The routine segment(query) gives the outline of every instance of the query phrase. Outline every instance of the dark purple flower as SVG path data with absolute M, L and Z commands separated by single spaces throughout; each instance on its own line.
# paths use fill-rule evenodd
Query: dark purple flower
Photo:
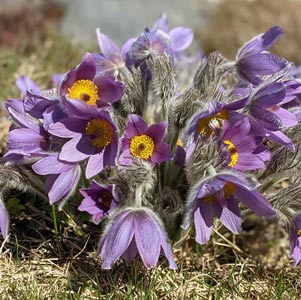
M 223 135 L 221 139 L 222 143 L 222 147 L 227 147 L 228 157 L 227 162 L 228 166 L 229 166 L 240 171 L 253 170 L 265 168 L 265 164 L 264 161 L 270 159 L 270 153 L 266 149 L 261 143 L 261 139 L 255 138 L 252 134 L 251 129 L 251 125 L 248 118 L 246 117 L 237 121 L 233 124 L 227 121 L 224 121 L 224 131 Z
M 9 220 L 8 214 L 4 204 L 1 198 L 0 201 L 0 230 L 2 235 L 4 239 L 6 238 L 8 234 Z
M 288 63 L 285 59 L 281 58 L 266 51 L 270 47 L 276 42 L 283 32 L 280 26 L 271 27 L 266 33 L 257 36 L 248 42 L 238 51 L 236 59 L 236 67 L 238 75 L 244 80 L 249 82 L 255 85 L 257 85 L 262 81 L 260 77 L 266 75 L 270 75 L 280 71 L 286 67 Z
M 115 102 L 120 100 L 123 94 L 123 84 L 117 81 L 111 76 L 104 76 L 96 74 L 96 66 L 93 54 L 87 53 L 84 57 L 82 62 L 74 69 L 68 72 L 65 77 L 60 87 L 60 94 L 67 97 L 71 101 L 75 99 L 80 100 L 91 106 L 97 105 L 102 106 L 110 102 Z
M 78 208 L 79 211 L 85 211 L 92 215 L 93 223 L 98 224 L 103 217 L 110 214 L 116 207 L 119 202 L 119 198 L 117 194 L 114 189 L 113 185 L 105 186 L 101 185 L 93 180 L 89 188 L 81 189 L 80 193 L 85 197 Z
M 139 159 L 147 160 L 149 163 L 155 164 L 167 161 L 171 159 L 172 155 L 169 149 L 169 145 L 162 141 L 166 127 L 167 126 L 166 122 L 161 122 L 157 124 L 154 124 L 149 127 L 141 117 L 137 115 L 131 114 L 129 118 L 122 142 L 122 153 L 119 158 L 121 165 L 128 165 L 132 163 L 132 158 L 135 157 Z
M 130 261 L 139 254 L 144 264 L 148 268 L 153 268 L 157 265 L 160 254 L 164 254 L 169 262 L 169 267 L 172 269 L 176 269 L 177 267 L 174 261 L 171 248 L 168 242 L 168 238 L 163 228 L 163 226 L 159 218 L 148 208 L 145 207 L 141 208 L 130 208 L 120 212 L 114 216 L 106 228 L 101 239 L 99 249 L 99 253 L 102 259 L 102 269 L 111 269 L 113 264 L 122 256 L 126 261 Z
M 32 165 L 34 172 L 38 174 L 43 176 L 47 175 L 45 183 L 45 187 L 48 193 L 49 201 L 51 205 L 59 201 L 59 210 L 72 195 L 76 189 L 77 186 L 80 179 L 81 171 L 80 164 L 72 163 L 60 160 L 57 153 L 53 153 L 42 158 Z
M 70 101 L 66 101 L 65 106 L 70 116 L 57 123 L 53 124 L 49 127 L 49 132 L 54 135 L 63 138 L 72 138 L 63 145 L 59 156 L 60 160 L 66 161 L 71 163 L 83 161 L 89 159 L 86 168 L 86 177 L 91 178 L 101 171 L 107 166 L 114 166 L 118 148 L 118 143 L 117 128 L 112 120 L 108 111 L 103 110 L 99 110 L 95 107 L 89 106 L 85 102 L 77 100 Z
M 192 191 L 189 197 L 185 222 L 183 227 L 187 230 L 190 224 L 190 220 L 194 215 L 194 221 L 196 233 L 196 241 L 201 244 L 207 243 L 210 237 L 213 227 L 214 217 L 217 217 L 224 226 L 237 235 L 241 230 L 241 216 L 238 201 L 240 201 L 258 215 L 268 217 L 273 217 L 276 213 L 268 201 L 245 180 L 243 173 L 232 173 L 222 172 L 224 173 L 219 173 L 212 177 L 200 181 Z
M 294 266 L 295 266 L 300 262 L 301 258 L 301 215 L 299 215 L 294 221 L 290 229 L 290 252 L 291 256 L 294 260 Z

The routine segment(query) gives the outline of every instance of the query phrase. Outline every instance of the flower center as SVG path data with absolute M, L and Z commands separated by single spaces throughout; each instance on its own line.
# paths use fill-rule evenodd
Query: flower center
M 88 80 L 77 80 L 68 90 L 67 97 L 70 99 L 76 99 L 81 100 L 88 104 L 92 106 L 95 105 L 98 99 L 98 88 L 92 81 Z
M 204 118 L 201 118 L 198 123 L 197 128 L 198 133 L 203 135 L 208 136 L 214 135 L 214 130 L 217 128 L 221 128 L 224 120 L 228 120 L 229 116 L 228 117 L 228 112 L 225 110 L 223 110 L 213 116 Z
M 227 182 L 223 188 L 224 189 L 212 195 L 207 196 L 202 199 L 207 202 L 210 201 L 215 201 L 217 193 L 223 193 L 224 196 L 226 200 L 230 199 L 230 197 L 234 195 L 236 191 L 236 187 L 234 183 L 230 182 Z
M 105 208 L 109 209 L 111 206 L 111 204 L 114 198 L 113 197 L 112 193 L 110 191 L 106 190 L 104 191 L 103 191 L 100 198 L 99 199 L 99 203 L 105 207 Z
M 178 139 L 177 142 L 177 146 L 182 147 L 183 149 L 184 146 L 183 141 L 180 139 Z
M 298 236 L 301 236 L 301 229 L 300 227 L 297 231 Z
M 130 151 L 132 155 L 138 158 L 145 159 L 145 160 L 151 157 L 154 151 L 155 145 L 155 144 L 152 138 L 146 135 L 141 135 L 133 137 L 130 143 Z
M 228 164 L 228 166 L 233 167 L 237 164 L 238 160 L 238 153 L 233 143 L 229 140 L 225 140 L 224 142 L 223 140 L 224 144 L 228 145 L 228 153 L 229 151 L 231 161 Z
M 87 123 L 86 129 L 86 133 L 89 137 L 90 135 L 91 143 L 92 145 L 98 148 L 102 148 L 110 144 L 113 136 L 113 130 L 112 126 L 108 121 L 100 119 L 94 119 Z

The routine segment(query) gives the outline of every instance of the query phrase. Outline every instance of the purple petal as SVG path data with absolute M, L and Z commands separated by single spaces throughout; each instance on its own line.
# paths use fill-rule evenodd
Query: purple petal
M 128 118 L 129 120 L 126 127 L 125 133 L 125 137 L 129 139 L 131 139 L 135 136 L 141 135 L 144 134 L 147 128 L 147 124 L 145 122 L 139 115 L 131 114 L 130 114 Z
M 182 51 L 188 47 L 191 43 L 193 39 L 193 30 L 189 28 L 182 27 L 178 27 L 176 28 L 175 28 L 169 32 L 169 36 L 171 37 L 172 43 L 172 50 L 176 52 Z
M 83 211 L 87 212 L 92 215 L 103 212 L 96 204 L 96 202 L 90 197 L 85 197 L 81 203 L 78 208 L 79 211 Z
M 26 95 L 28 89 L 29 90 L 35 94 L 40 94 L 40 90 L 36 83 L 30 79 L 25 76 L 21 76 L 16 80 L 16 84 L 17 86 L 24 96 Z
M 295 126 L 298 122 L 297 118 L 295 114 L 287 110 L 280 107 L 281 106 L 276 106 L 272 108 L 271 109 L 271 110 L 281 121 L 283 125 L 283 127 L 287 128 L 288 127 Z
M 213 226 L 214 212 L 214 208 L 212 203 L 204 201 L 205 200 L 200 199 L 199 202 L 199 206 L 194 213 L 194 220 L 196 235 L 196 240 L 200 245 L 206 244 L 209 240 L 212 232 Z
M 154 124 L 147 128 L 146 132 L 145 130 L 145 135 L 147 135 L 151 137 L 154 141 L 156 143 L 158 143 L 162 141 L 164 134 L 164 132 L 167 126 L 167 122 L 164 121 L 157 124 Z
M 0 227 L 1 233 L 4 239 L 6 238 L 8 234 L 9 220 L 8 214 L 4 204 L 1 199 L 0 202 Z
M 169 149 L 169 144 L 162 142 L 161 142 L 156 145 L 153 153 L 150 159 L 151 162 L 157 164 L 155 163 L 160 163 L 171 160 L 173 156 Z
M 227 201 L 226 205 L 222 207 L 222 212 L 219 218 L 222 224 L 226 227 L 231 231 L 236 234 L 240 233 L 241 229 L 241 217 L 240 210 L 236 201 L 233 197 L 230 197 Z
M 236 185 L 236 190 L 235 197 L 240 200 L 243 204 L 250 208 L 252 211 L 261 216 L 270 217 L 275 216 L 276 214 L 275 210 L 273 209 L 271 205 L 259 192 L 255 191 L 256 190 L 251 191 L 240 185 Z
M 108 37 L 102 33 L 101 32 L 99 28 L 98 27 L 96 31 L 99 47 L 100 49 L 102 54 L 107 57 L 110 58 L 110 57 L 119 56 L 120 54 L 120 52 L 118 48 L 114 42 Z
M 110 269 L 117 259 L 123 255 L 123 254 L 128 248 L 132 240 L 134 235 L 133 217 L 131 211 L 127 211 L 118 215 L 114 219 L 114 221 L 111 226 L 108 230 L 101 244 L 101 248 L 100 255 L 102 258 L 102 269 Z
M 52 77 L 52 82 L 54 86 L 58 86 L 61 85 L 62 81 L 64 80 L 65 74 L 61 74 L 57 73 L 58 74 L 54 74 Z
M 66 172 L 62 173 L 57 177 L 49 191 L 48 195 L 50 204 L 52 204 L 58 201 L 64 200 L 64 198 L 66 198 L 76 189 L 80 176 L 80 166 L 75 165 L 73 168 Z
M 91 155 L 95 154 L 95 149 L 90 146 L 89 145 L 86 141 L 86 140 L 81 137 L 83 136 L 77 136 L 72 139 L 64 144 L 58 159 L 70 162 L 77 162 L 82 161 L 89 157 Z M 86 149 L 85 153 L 82 151 Z
M 99 90 L 99 101 L 106 102 L 115 102 L 120 100 L 123 95 L 123 83 L 115 80 L 113 77 L 107 77 L 99 76 L 94 79 L 94 82 L 97 86 Z
M 91 53 L 86 53 L 81 64 L 77 67 L 76 72 L 76 80 L 87 79 L 92 81 L 95 75 L 96 71 L 96 67 L 93 56 Z
M 119 157 L 119 164 L 122 166 L 127 166 L 132 164 L 132 156 L 130 152 L 130 150 L 127 150 L 123 151 Z
M 151 31 L 162 30 L 162 31 L 167 33 L 168 31 L 168 19 L 166 14 L 164 12 L 159 19 L 155 21 L 155 22 L 151 30 Z
M 273 113 L 269 111 L 264 109 L 257 105 L 252 105 L 250 108 L 250 112 L 256 119 L 259 124 L 260 125 L 267 130 L 276 131 L 282 128 L 283 124 L 279 117 L 277 116 Z
M 91 155 L 88 161 L 86 168 L 86 178 L 89 179 L 93 177 L 99 173 L 104 169 L 104 156 L 102 152 L 101 153 L 97 153 L 93 155 Z
M 239 153 L 237 164 L 233 167 L 236 169 L 240 171 L 254 170 L 259 169 L 263 169 L 266 167 L 264 162 L 261 157 L 255 154 L 249 153 Z
M 123 253 L 122 258 L 127 262 L 129 262 L 137 256 L 138 252 L 137 246 L 135 240 L 136 239 L 132 239 L 132 240 L 129 246 L 125 252 Z
M 78 136 L 84 132 L 87 124 L 87 121 L 75 118 L 66 118 L 58 122 L 50 125 L 48 129 L 49 132 L 54 135 L 59 137 L 66 138 L 72 138 Z
M 104 167 L 109 166 L 115 166 L 115 160 L 117 155 L 118 147 L 118 138 L 116 134 L 109 145 L 105 147 L 104 152 L 104 157 L 103 159 Z
M 291 139 L 285 135 L 285 134 L 280 131 L 267 131 L 267 137 L 272 140 L 282 145 L 283 145 L 288 148 L 292 151 L 294 152 L 295 151 L 295 147 Z
M 250 41 L 245 44 L 238 52 L 237 58 L 241 58 L 251 54 L 256 54 L 261 52 L 267 49 L 272 46 L 273 43 L 277 41 L 282 34 L 283 32 L 282 28 L 278 26 L 273 26 L 275 27 L 272 27 L 266 32 L 257 36 Z
M 272 83 L 265 87 L 260 89 L 253 97 L 252 101 L 253 100 L 254 104 L 258 105 L 264 108 L 272 107 L 272 106 L 276 105 L 283 100 L 286 94 L 286 88 L 284 84 L 280 83 Z
M 125 60 L 126 58 L 126 56 L 134 42 L 138 39 L 135 37 L 136 38 L 132 38 L 126 41 L 122 47 L 121 51 L 121 55 L 120 53 L 122 59 Z
M 74 167 L 73 166 L 73 165 L 62 162 L 58 160 L 58 154 L 54 154 L 43 158 L 38 161 L 34 164 L 32 166 L 32 170 L 33 168 L 34 172 L 40 175 L 56 174 L 60 174 L 66 172 Z
M 153 221 L 148 214 L 142 212 L 140 213 L 136 213 L 135 216 L 134 221 L 135 239 L 138 251 L 144 264 L 147 268 L 154 268 L 157 264 L 160 252 L 160 240 L 158 235 L 156 226 Z

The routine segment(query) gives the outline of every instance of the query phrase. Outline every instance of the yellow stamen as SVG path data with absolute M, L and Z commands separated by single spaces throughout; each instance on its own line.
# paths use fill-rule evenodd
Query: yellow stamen
M 178 139 L 177 143 L 177 147 L 178 146 L 183 148 L 184 145 L 182 140 L 180 139 Z
M 236 149 L 234 144 L 229 140 L 225 140 L 224 143 L 224 144 L 228 145 L 228 149 L 230 156 L 231 160 L 228 164 L 228 166 L 233 167 L 237 164 L 238 160 L 238 153 Z
M 91 144 L 97 148 L 101 148 L 106 146 L 110 144 L 113 136 L 113 129 L 111 125 L 108 121 L 99 119 L 94 119 L 87 123 L 86 129 L 86 133 L 91 139 Z
M 300 229 L 299 228 L 297 232 L 298 236 L 301 236 L 301 228 Z
M 218 113 L 210 117 L 202 118 L 200 119 L 198 123 L 197 128 L 198 133 L 203 135 L 208 136 L 214 135 L 214 129 L 222 127 L 222 124 L 224 120 L 228 120 L 229 118 L 228 112 L 225 110 L 223 110 Z
M 234 195 L 236 191 L 236 187 L 234 183 L 230 182 L 227 182 L 224 187 L 223 189 L 225 197 L 227 200 L 232 196 Z
M 92 81 L 88 80 L 77 80 L 68 90 L 67 97 L 70 99 L 76 99 L 81 100 L 88 104 L 89 105 L 94 106 L 96 103 L 98 99 L 98 88 Z
M 131 140 L 130 145 L 130 151 L 132 155 L 138 158 L 145 159 L 145 160 L 151 157 L 153 153 L 154 152 L 155 144 L 153 140 L 150 136 L 144 135 L 138 135 L 140 136 L 136 136 Z

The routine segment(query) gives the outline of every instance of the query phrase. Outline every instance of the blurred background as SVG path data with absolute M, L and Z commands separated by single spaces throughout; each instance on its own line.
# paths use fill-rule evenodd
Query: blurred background
M 120 45 L 130 37 L 138 36 L 147 26 L 151 27 L 155 20 L 164 12 L 168 15 L 170 27 L 182 26 L 194 28 L 195 40 L 194 48 L 201 48 L 206 53 L 215 50 L 222 52 L 227 58 L 233 58 L 238 48 L 249 39 L 275 25 L 281 25 L 284 29 L 285 33 L 271 50 L 277 54 L 285 57 L 297 64 L 301 62 L 300 48 L 301 44 L 301 0 L 284 0 L 280 1 L 262 0 L 112 0 L 0 0 L 0 100 L 19 96 L 19 91 L 15 88 L 14 81 L 19 75 L 25 75 L 33 79 L 43 88 L 51 85 L 51 74 L 56 73 L 63 73 L 78 64 L 85 51 L 98 51 L 95 29 L 98 27 Z

